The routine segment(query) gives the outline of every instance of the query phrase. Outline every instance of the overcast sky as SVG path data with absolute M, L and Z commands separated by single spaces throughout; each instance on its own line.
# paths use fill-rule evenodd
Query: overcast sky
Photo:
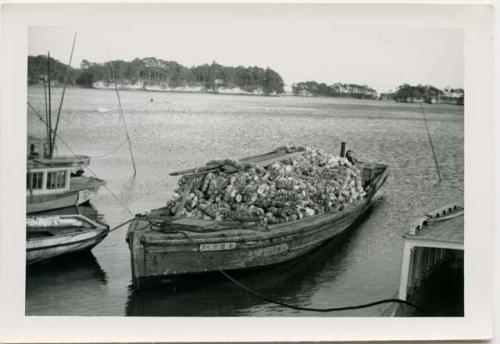
M 52 56 L 63 62 L 68 63 L 74 31 L 78 33 L 72 66 L 78 66 L 83 58 L 93 62 L 103 62 L 109 59 L 120 59 L 128 61 L 132 59 L 153 56 L 160 59 L 176 61 L 187 66 L 215 62 L 229 66 L 252 66 L 269 67 L 279 72 L 287 86 L 295 82 L 313 80 L 330 84 L 337 82 L 366 84 L 381 92 L 393 89 L 402 83 L 419 84 L 431 84 L 438 87 L 463 87 L 463 31 L 455 30 L 357 29 L 355 25 L 345 27 L 341 30 L 331 24 L 327 16 L 320 16 L 300 25 L 290 25 L 289 18 L 276 16 L 272 17 L 249 18 L 243 23 L 240 18 L 229 16 L 216 21 L 202 16 L 188 19 L 177 16 L 163 20 L 161 26 L 149 27 L 106 28 L 70 27 L 31 27 L 29 31 L 29 55 L 45 54 L 50 50 Z

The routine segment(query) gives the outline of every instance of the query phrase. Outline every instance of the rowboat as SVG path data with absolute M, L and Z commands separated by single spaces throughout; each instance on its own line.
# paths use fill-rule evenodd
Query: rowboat
M 376 193 L 384 183 L 388 175 L 387 164 L 357 162 L 356 165 L 362 172 L 365 196 L 346 205 L 342 210 L 331 213 L 326 213 L 278 224 L 266 225 L 187 218 L 181 218 L 169 215 L 165 208 L 156 209 L 144 215 L 138 216 L 130 223 L 127 234 L 127 239 L 131 256 L 132 280 L 134 289 L 140 290 L 174 282 L 186 277 L 220 270 L 231 271 L 260 268 L 285 262 L 305 254 L 344 232 L 362 215 L 368 210 Z M 241 161 L 253 162 L 263 165 L 286 159 L 296 153 L 278 154 L 272 153 L 241 159 Z
M 110 230 L 108 226 L 84 215 L 78 214 L 74 215 L 54 215 L 32 216 L 27 217 L 26 231 L 27 235 L 26 258 L 27 264 L 32 264 L 66 254 L 79 252 L 91 249 L 105 238 Z
M 31 161 L 28 161 L 27 168 L 27 183 L 26 210 L 28 214 L 75 206 L 87 203 L 96 194 L 98 190 L 105 182 L 99 178 L 81 176 L 77 177 L 71 177 L 71 166 L 67 164 L 51 161 L 43 163 Z

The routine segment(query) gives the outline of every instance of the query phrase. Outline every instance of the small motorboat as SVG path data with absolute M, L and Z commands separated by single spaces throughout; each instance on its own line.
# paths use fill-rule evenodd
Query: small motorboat
M 383 164 L 357 162 L 356 165 L 362 172 L 365 196 L 348 204 L 341 210 L 329 213 L 323 213 L 293 221 L 268 225 L 221 221 L 172 216 L 165 208 L 154 210 L 147 214 L 135 218 L 129 226 L 127 236 L 131 257 L 133 287 L 137 290 L 149 288 L 163 284 L 177 281 L 182 277 L 218 271 L 242 270 L 269 266 L 285 262 L 305 254 L 316 248 L 330 239 L 344 232 L 368 210 L 376 193 L 386 180 L 388 173 L 388 166 Z M 239 160 L 258 163 L 262 166 L 286 159 L 299 153 L 278 153 L 274 152 Z
M 27 168 L 27 179 L 26 210 L 27 214 L 80 205 L 88 202 L 91 198 L 105 182 L 99 178 L 81 176 L 75 177 L 70 176 L 72 167 L 68 164 L 62 163 L 57 161 L 49 160 L 44 163 L 28 161 Z
M 80 252 L 86 250 L 90 250 L 105 238 L 109 232 L 109 227 L 101 222 L 80 214 L 74 215 L 52 215 L 32 216 L 26 217 L 26 233 L 27 237 L 26 254 L 26 260 L 27 264 L 31 264 L 50 259 L 65 254 Z

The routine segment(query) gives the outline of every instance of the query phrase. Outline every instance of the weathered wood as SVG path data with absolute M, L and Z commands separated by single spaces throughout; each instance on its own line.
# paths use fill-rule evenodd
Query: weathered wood
M 216 170 L 220 168 L 220 164 L 207 164 L 207 165 L 199 167 L 182 170 L 169 173 L 170 176 L 178 176 L 182 175 L 200 173 L 200 174 L 211 170 Z
M 254 163 L 259 166 L 266 166 L 278 161 L 288 158 L 300 155 L 304 153 L 303 151 L 297 152 L 287 153 L 286 150 L 279 150 L 266 153 L 239 159 L 239 161 L 244 162 L 249 162 Z M 209 173 L 217 171 L 224 168 L 231 173 L 232 166 L 227 165 L 222 163 L 223 159 L 220 163 L 209 163 L 204 166 L 177 171 L 173 172 L 169 174 L 170 176 L 191 175 L 200 175 Z M 233 172 L 236 171 L 233 167 Z
M 341 157 L 345 157 L 346 149 L 346 144 L 345 142 L 341 142 L 340 158 Z
M 370 207 L 372 199 L 387 177 L 387 166 L 374 164 L 375 170 L 369 191 L 364 198 L 347 205 L 344 210 L 334 213 L 321 214 L 285 223 L 268 226 L 243 224 L 231 222 L 166 217 L 161 215 L 161 209 L 146 217 L 160 223 L 154 228 L 144 219 L 136 219 L 129 229 L 129 241 L 132 264 L 133 282 L 134 288 L 141 289 L 153 285 L 158 281 L 195 273 L 202 273 L 215 270 L 214 264 L 225 271 L 258 267 L 281 263 L 307 253 L 325 241 L 343 232 Z M 260 161 L 272 160 L 267 158 Z
M 84 215 L 79 214 L 77 215 L 46 215 L 33 217 L 27 226 L 26 257 L 27 264 L 31 264 L 50 259 L 65 254 L 85 250 L 89 250 L 105 238 L 109 232 L 109 227 Z M 36 225 L 37 219 L 41 221 L 45 218 L 49 219 L 54 217 L 64 220 L 76 220 L 82 225 L 70 225 L 58 227 L 41 227 Z M 45 231 L 46 235 L 42 235 Z
M 426 213 L 426 217 L 421 217 L 410 229 L 407 233 L 403 235 L 404 239 L 403 260 L 401 271 L 399 295 L 400 299 L 407 300 L 409 296 L 420 284 L 436 267 L 445 262 L 451 251 L 464 250 L 464 225 L 463 206 L 451 204 Z
M 185 186 L 185 190 L 183 192 L 181 196 L 181 200 L 180 201 L 177 205 L 176 212 L 175 210 L 175 215 L 176 217 L 180 216 L 181 213 L 184 208 L 186 202 L 191 190 L 194 183 L 195 178 L 190 178 L 189 182 L 187 186 Z

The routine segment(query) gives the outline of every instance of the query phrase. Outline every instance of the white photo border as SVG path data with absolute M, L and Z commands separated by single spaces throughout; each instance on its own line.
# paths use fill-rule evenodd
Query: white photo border
M 0 157 L 0 291 L 0 342 L 26 342 L 205 341 L 304 341 L 416 340 L 487 339 L 492 337 L 493 311 L 493 274 L 494 170 L 494 97 L 493 6 L 486 3 L 464 4 L 373 4 L 324 3 L 261 3 L 244 6 L 303 6 L 313 8 L 319 12 L 326 6 L 333 6 L 337 11 L 331 15 L 342 30 L 342 23 L 356 22 L 358 28 L 369 30 L 374 25 L 388 28 L 435 29 L 460 29 L 464 31 L 465 131 L 465 312 L 464 318 L 357 318 L 243 317 L 235 318 L 167 317 L 52 317 L 25 316 L 25 167 L 28 27 L 40 25 L 57 26 L 113 26 L 148 25 L 159 20 L 161 10 L 179 8 L 188 9 L 192 6 L 243 6 L 239 3 L 198 4 L 194 3 L 135 4 L 105 3 L 7 4 L 2 7 L 1 66 Z

